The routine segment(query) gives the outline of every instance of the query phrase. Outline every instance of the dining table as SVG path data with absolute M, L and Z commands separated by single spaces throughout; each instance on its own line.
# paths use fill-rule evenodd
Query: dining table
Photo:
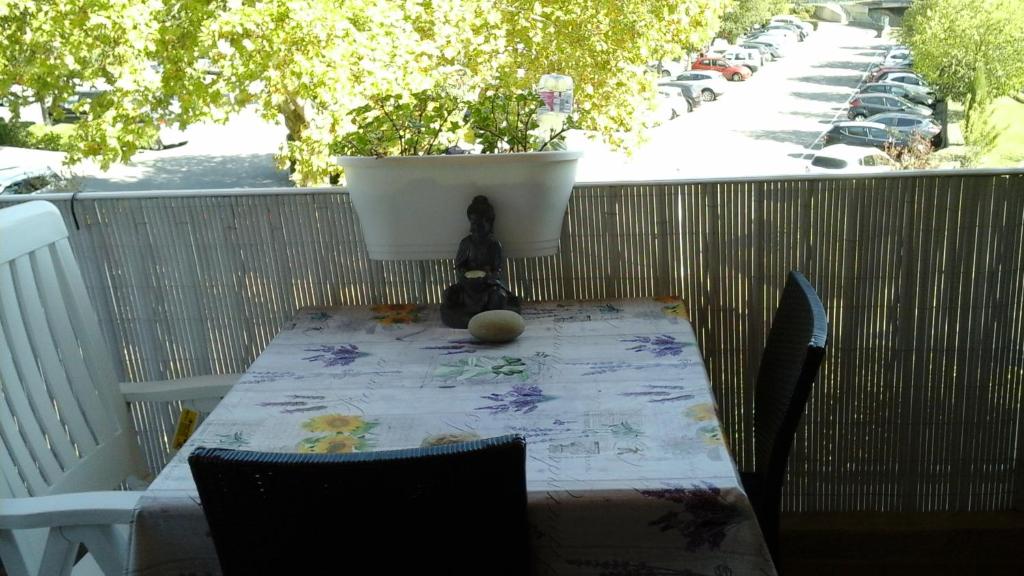
M 511 434 L 525 437 L 528 511 L 535 575 L 654 576 L 772 576 L 776 571 L 729 450 L 701 353 L 683 299 L 667 298 L 523 303 L 524 332 L 511 343 L 485 343 L 441 323 L 437 306 L 405 304 L 299 309 L 140 497 L 131 526 L 127 573 L 135 576 L 220 574 L 220 566 L 186 458 L 198 446 L 295 453 L 348 453 L 429 446 Z

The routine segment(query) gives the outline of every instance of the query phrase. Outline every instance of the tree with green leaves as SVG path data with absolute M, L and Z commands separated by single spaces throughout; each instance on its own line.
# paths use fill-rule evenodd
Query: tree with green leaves
M 791 3 L 787 0 L 735 0 L 724 10 L 719 36 L 731 42 L 735 42 L 738 37 L 746 33 L 754 26 L 766 23 L 773 16 L 788 13 L 791 8 Z
M 1024 45 L 1024 3 L 1019 0 L 915 0 L 904 16 L 901 38 L 913 51 L 915 69 L 941 94 L 954 100 L 966 103 L 975 87 L 979 75 L 984 75 L 986 99 L 991 100 L 1024 89 L 1024 59 L 1020 48 Z
M 268 120 L 283 122 L 289 133 L 279 158 L 293 168 L 298 183 L 321 183 L 335 167 L 330 160 L 330 143 L 359 129 L 351 114 L 371 102 L 396 97 L 410 103 L 413 95 L 432 90 L 453 90 L 471 97 L 530 89 L 543 73 L 558 72 L 575 79 L 578 125 L 619 143 L 640 132 L 656 96 L 645 64 L 659 58 L 679 56 L 710 42 L 727 0 L 264 0 L 0 0 L 0 94 L 10 94 L 16 118 L 24 105 L 34 101 L 57 105 L 88 84 L 106 87 L 105 96 L 82 104 L 84 120 L 74 130 L 70 159 L 97 158 L 103 165 L 127 160 L 154 137 L 160 119 L 185 126 L 202 121 L 223 119 L 250 106 Z

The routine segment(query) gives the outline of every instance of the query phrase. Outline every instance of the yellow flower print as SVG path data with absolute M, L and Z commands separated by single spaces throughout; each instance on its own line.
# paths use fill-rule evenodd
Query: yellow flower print
M 413 304 L 385 304 L 373 306 L 369 309 L 375 313 L 374 319 L 381 325 L 409 324 L 419 322 L 419 317 L 420 307 Z
M 685 301 L 676 304 L 663 307 L 662 310 L 666 316 L 684 319 L 689 319 L 689 313 L 687 305 Z
M 715 406 L 711 403 L 703 403 L 691 406 L 685 410 L 684 414 L 691 419 L 698 422 L 713 420 L 716 418 Z
M 298 447 L 299 451 L 303 453 L 349 453 L 357 451 L 362 447 L 363 441 L 359 438 L 346 434 L 339 433 L 326 436 L 316 439 L 308 439 L 300 443 Z
M 357 416 L 338 414 L 326 414 L 307 419 L 301 426 L 307 430 L 313 432 L 353 432 L 363 427 L 366 423 L 361 417 Z

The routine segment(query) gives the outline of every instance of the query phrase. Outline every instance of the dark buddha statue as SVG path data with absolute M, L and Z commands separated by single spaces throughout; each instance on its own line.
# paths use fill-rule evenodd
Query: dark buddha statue
M 520 299 L 512 294 L 502 279 L 503 252 L 500 242 L 493 237 L 495 214 L 493 207 L 485 196 L 476 196 L 466 211 L 470 224 L 470 234 L 462 239 L 459 245 L 455 260 L 458 281 L 445 290 L 441 307 L 442 323 L 453 328 L 466 328 L 470 319 L 482 311 L 504 309 L 520 312 Z

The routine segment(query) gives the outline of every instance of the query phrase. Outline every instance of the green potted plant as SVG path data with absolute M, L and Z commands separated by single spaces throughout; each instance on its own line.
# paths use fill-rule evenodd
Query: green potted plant
M 573 123 L 540 126 L 537 112 L 545 104 L 534 92 L 486 90 L 474 99 L 449 89 L 431 89 L 406 96 L 384 95 L 353 111 L 351 119 L 358 129 L 334 140 L 331 151 L 345 172 L 346 184 L 359 219 L 371 259 L 429 259 L 453 256 L 460 239 L 466 234 L 465 209 L 476 195 L 486 195 L 498 214 L 494 232 L 509 257 L 552 255 L 557 249 L 562 222 L 575 179 L 576 162 L 582 153 L 562 149 L 563 136 Z

